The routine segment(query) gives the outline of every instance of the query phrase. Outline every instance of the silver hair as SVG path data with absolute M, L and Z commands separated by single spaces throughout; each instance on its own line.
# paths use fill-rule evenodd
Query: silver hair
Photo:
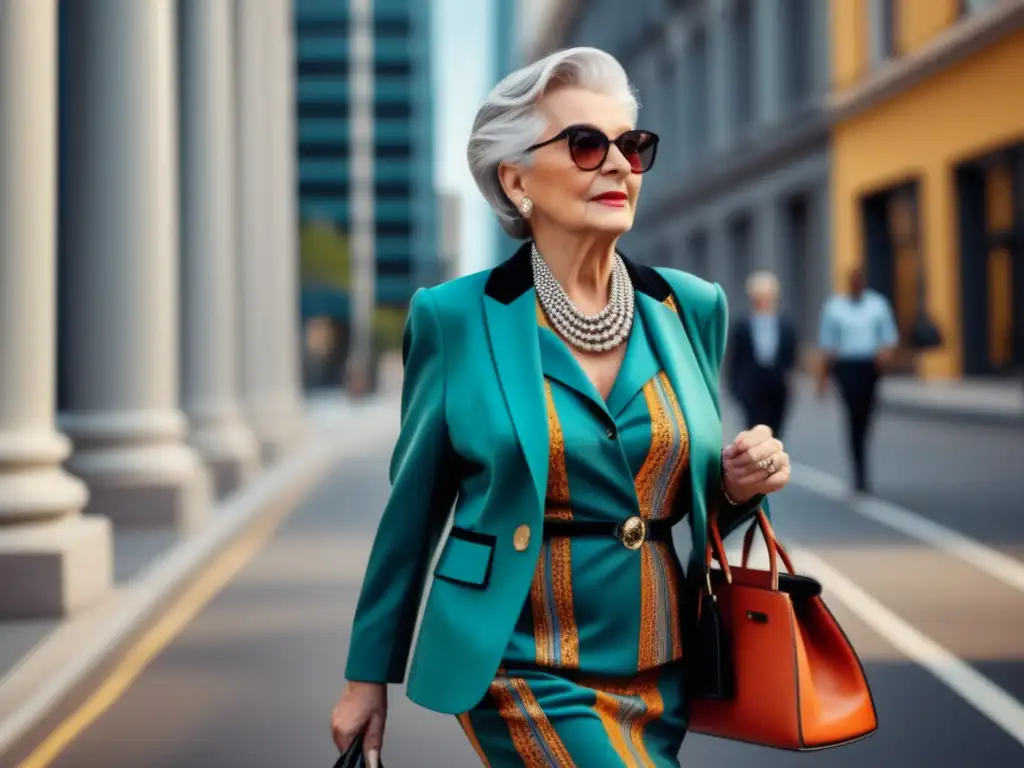
M 577 47 L 556 52 L 507 76 L 492 89 L 476 115 L 467 149 L 467 156 L 471 172 L 483 196 L 496 214 L 503 229 L 515 239 L 527 239 L 530 235 L 529 225 L 505 193 L 498 176 L 498 165 L 503 162 L 530 164 L 531 156 L 525 151 L 536 142 L 547 127 L 547 121 L 536 107 L 542 96 L 557 87 L 577 87 L 621 100 L 635 123 L 639 107 L 637 95 L 620 63 L 610 54 L 591 47 Z

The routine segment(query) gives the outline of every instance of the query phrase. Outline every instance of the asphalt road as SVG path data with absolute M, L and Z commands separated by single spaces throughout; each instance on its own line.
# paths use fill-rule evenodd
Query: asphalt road
M 922 541 L 938 534 L 914 517 L 899 532 L 883 520 L 908 510 L 1007 554 L 1013 567 L 1024 565 L 1024 433 L 1000 427 L 953 425 L 886 416 L 878 423 L 873 450 L 875 493 L 900 507 L 848 499 L 839 482 L 847 472 L 834 404 L 803 399 L 796 410 L 786 442 L 796 462 L 818 471 L 797 472 L 797 483 L 779 495 L 773 509 L 780 536 L 806 558 L 809 573 L 819 561 L 832 575 L 825 581 L 826 597 L 862 656 L 879 708 L 881 731 L 861 743 L 812 755 L 796 755 L 690 736 L 681 754 L 683 766 L 896 766 L 1024 766 L 1024 585 L 1012 586 L 1012 570 L 970 566 L 953 536 L 954 555 Z M 298 509 L 271 541 L 153 662 L 123 696 L 55 761 L 57 768 L 301 768 L 332 765 L 334 756 L 328 732 L 328 714 L 340 690 L 351 616 L 370 540 L 387 492 L 387 455 L 379 452 L 338 467 Z M 384 758 L 388 768 L 456 768 L 479 765 L 454 719 L 416 709 L 393 687 Z

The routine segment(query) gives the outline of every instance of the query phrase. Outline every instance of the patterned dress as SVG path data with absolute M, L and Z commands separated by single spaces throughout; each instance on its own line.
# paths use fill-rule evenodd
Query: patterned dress
M 610 536 L 553 537 L 544 541 L 529 595 L 495 679 L 481 704 L 458 718 L 483 763 L 494 768 L 517 766 L 553 768 L 618 766 L 675 767 L 685 728 L 679 595 L 683 574 L 670 541 L 646 541 L 635 551 Z M 637 313 L 618 377 L 606 401 L 602 398 L 565 345 L 538 311 L 538 328 L 549 424 L 549 474 L 545 519 L 620 522 L 635 514 L 652 521 L 669 517 L 688 465 L 688 436 L 680 405 Z

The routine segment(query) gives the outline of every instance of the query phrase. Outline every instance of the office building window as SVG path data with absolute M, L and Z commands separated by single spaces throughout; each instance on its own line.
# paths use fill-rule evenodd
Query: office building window
M 322 60 L 302 60 L 298 62 L 297 73 L 299 77 L 316 76 L 348 77 L 348 62 L 343 60 Z
M 376 262 L 376 272 L 378 276 L 399 277 L 409 277 L 413 270 L 413 265 L 411 259 L 405 259 L 395 260 L 389 259 L 385 260 L 379 258 Z
M 876 65 L 883 63 L 897 55 L 896 39 L 897 11 L 897 0 L 870 0 L 866 7 L 869 14 L 869 41 L 870 63 Z
M 412 73 L 412 66 L 410 61 L 377 61 L 374 65 L 374 76 L 380 78 L 394 78 L 409 77 Z
M 375 147 L 375 157 L 378 159 L 410 159 L 412 154 L 412 149 L 410 145 L 406 144 L 377 144 Z
M 375 227 L 375 232 L 378 237 L 399 237 L 401 236 L 408 237 L 412 235 L 412 222 L 407 221 L 377 221 Z
M 659 93 L 663 94 L 661 101 L 661 130 L 668 136 L 674 136 L 678 132 L 677 123 L 678 109 L 675 101 L 671 96 L 676 73 L 676 60 L 670 48 L 666 44 L 661 51 L 658 62 L 658 87 Z
M 377 102 L 374 106 L 374 117 L 377 119 L 407 119 L 411 117 L 412 109 L 411 105 L 407 102 Z
M 300 120 L 309 119 L 348 119 L 349 115 L 349 104 L 342 102 L 304 102 L 299 104 L 298 109 L 298 116 Z
M 732 284 L 733 290 L 730 295 L 735 302 L 740 302 L 745 294 L 745 281 L 752 271 L 753 267 L 752 238 L 753 221 L 750 215 L 745 213 L 733 217 L 727 225 L 728 244 L 733 278 Z
M 789 310 L 794 316 L 801 331 L 813 335 L 818 307 L 812 303 L 811 286 L 816 262 L 812 247 L 812 205 L 810 195 L 806 193 L 797 193 L 783 202 L 783 213 L 785 250 L 782 255 L 783 267 L 780 277 Z
M 815 43 L 813 24 L 813 4 L 817 0 L 785 0 L 782 7 L 783 15 L 783 72 L 785 96 L 789 102 L 799 102 L 809 97 L 812 91 L 814 63 L 813 47 Z
M 1017 144 L 962 164 L 956 169 L 961 253 L 959 254 L 965 374 L 972 375 L 1006 374 L 1020 377 L 1024 372 L 1024 144 Z
M 326 198 L 335 199 L 348 197 L 349 193 L 349 186 L 347 182 L 341 181 L 321 181 L 305 180 L 300 183 L 299 196 L 306 199 L 321 198 Z
M 409 37 L 411 32 L 409 20 L 404 18 L 378 18 L 374 20 L 374 35 L 380 38 L 404 38 Z
M 694 274 L 705 279 L 710 279 L 709 248 L 708 236 L 706 232 L 700 231 L 692 234 L 687 238 L 686 249 L 687 269 Z
M 299 143 L 299 156 L 301 160 L 342 160 L 347 158 L 349 153 L 348 143 L 332 142 L 303 141 Z
M 753 0 L 738 0 L 734 7 L 731 17 L 735 82 L 733 84 L 733 91 L 735 98 L 735 120 L 738 127 L 742 128 L 750 124 L 754 115 L 754 98 L 757 75 L 756 60 Z
M 375 185 L 375 194 L 378 198 L 391 199 L 409 199 L 412 195 L 412 186 L 409 180 L 398 180 L 394 181 L 377 181 Z
M 319 19 L 305 18 L 299 20 L 296 25 L 296 32 L 299 37 L 306 39 L 329 38 L 346 38 L 349 34 L 349 25 L 347 19 Z
M 900 339 L 896 368 L 908 373 L 913 366 L 911 343 L 912 335 L 923 297 L 923 259 L 918 192 L 918 183 L 914 181 L 865 197 L 862 202 L 865 260 L 869 285 L 889 299 L 893 307 Z

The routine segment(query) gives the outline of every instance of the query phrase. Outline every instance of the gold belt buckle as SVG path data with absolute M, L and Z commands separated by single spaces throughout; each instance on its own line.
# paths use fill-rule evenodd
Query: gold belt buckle
M 646 539 L 648 530 L 646 522 L 641 518 L 637 516 L 632 516 L 623 522 L 620 528 L 619 537 L 625 547 L 631 550 L 636 550 L 640 548 Z

